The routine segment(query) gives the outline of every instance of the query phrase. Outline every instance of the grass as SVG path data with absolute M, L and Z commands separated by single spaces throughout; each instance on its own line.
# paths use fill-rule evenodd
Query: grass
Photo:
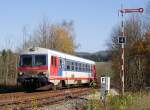
M 128 106 L 132 104 L 134 101 L 134 97 L 133 96 L 129 94 L 125 94 L 124 96 L 119 95 L 113 96 L 108 96 L 108 100 L 107 104 L 108 102 L 107 106 L 108 110 L 126 110 Z
M 143 92 L 142 93 L 140 92 L 138 93 L 133 94 L 135 98 L 134 103 L 132 105 L 128 106 L 129 107 L 125 110 L 150 110 L 150 92 L 147 93 Z
M 100 79 L 101 75 L 106 74 L 110 76 L 112 75 L 111 62 L 96 62 L 96 71 L 97 83 L 100 84 L 99 80 L 100 82 Z
M 86 105 L 81 109 L 84 110 L 104 110 L 102 109 L 101 109 L 103 105 L 102 106 L 102 102 L 101 104 L 99 100 L 89 100 Z
M 109 95 L 107 99 L 106 107 L 105 108 L 103 104 L 102 106 L 102 102 L 100 100 L 90 99 L 87 104 L 82 110 L 150 110 L 150 92 L 146 93 L 147 92 L 140 92 L 138 93 L 125 93 L 125 95 L 123 96 L 120 95 L 114 96 Z
M 111 62 L 96 62 L 96 67 L 97 75 L 100 76 L 102 74 L 109 73 L 107 74 L 111 73 L 112 69 L 111 71 Z

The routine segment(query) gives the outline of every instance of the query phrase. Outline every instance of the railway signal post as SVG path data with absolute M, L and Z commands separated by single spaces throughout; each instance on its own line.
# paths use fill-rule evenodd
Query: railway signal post
M 124 69 L 125 65 L 124 67 L 125 63 L 125 48 L 124 50 L 126 39 L 124 31 L 124 14 L 129 13 L 143 13 L 144 9 L 142 8 L 128 9 L 123 9 L 123 7 L 120 11 L 120 12 L 122 16 L 122 20 L 121 24 L 122 30 L 121 28 L 122 32 L 122 36 L 119 37 L 119 40 L 118 40 L 121 45 L 121 69 L 120 73 L 121 83 L 121 90 L 123 96 L 124 94 L 124 71 L 125 73 Z

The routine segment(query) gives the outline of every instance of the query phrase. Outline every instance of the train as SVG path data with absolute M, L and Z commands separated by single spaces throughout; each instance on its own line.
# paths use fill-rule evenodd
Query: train
M 60 88 L 72 85 L 89 84 L 94 81 L 96 80 L 96 65 L 94 61 L 82 58 L 72 55 L 64 53 L 54 50 L 38 47 L 33 47 L 25 50 L 19 54 L 19 63 L 17 67 L 18 72 L 18 76 L 17 81 L 21 86 L 22 87 L 26 89 L 36 89 L 45 86 L 49 85 L 48 86 L 53 89 Z

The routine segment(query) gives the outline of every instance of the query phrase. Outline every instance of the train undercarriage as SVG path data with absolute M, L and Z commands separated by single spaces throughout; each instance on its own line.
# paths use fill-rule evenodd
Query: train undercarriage
M 60 89 L 68 87 L 68 88 L 78 86 L 84 86 L 82 85 L 86 86 L 90 86 L 92 81 L 89 81 L 89 83 L 82 84 L 80 80 L 79 80 L 77 84 L 67 84 L 65 80 L 60 80 L 59 83 L 58 82 L 56 86 L 54 83 L 48 81 L 48 78 L 44 77 L 29 77 L 27 78 L 18 78 L 17 80 L 18 84 L 23 90 L 27 91 L 42 90 L 53 90 Z

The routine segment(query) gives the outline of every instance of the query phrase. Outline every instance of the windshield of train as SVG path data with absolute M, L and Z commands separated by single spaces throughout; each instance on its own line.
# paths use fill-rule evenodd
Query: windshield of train
M 47 65 L 46 64 L 46 55 L 35 55 L 35 66 Z
M 20 59 L 22 59 L 20 61 L 20 65 L 23 66 L 32 66 L 32 55 L 22 55 Z

